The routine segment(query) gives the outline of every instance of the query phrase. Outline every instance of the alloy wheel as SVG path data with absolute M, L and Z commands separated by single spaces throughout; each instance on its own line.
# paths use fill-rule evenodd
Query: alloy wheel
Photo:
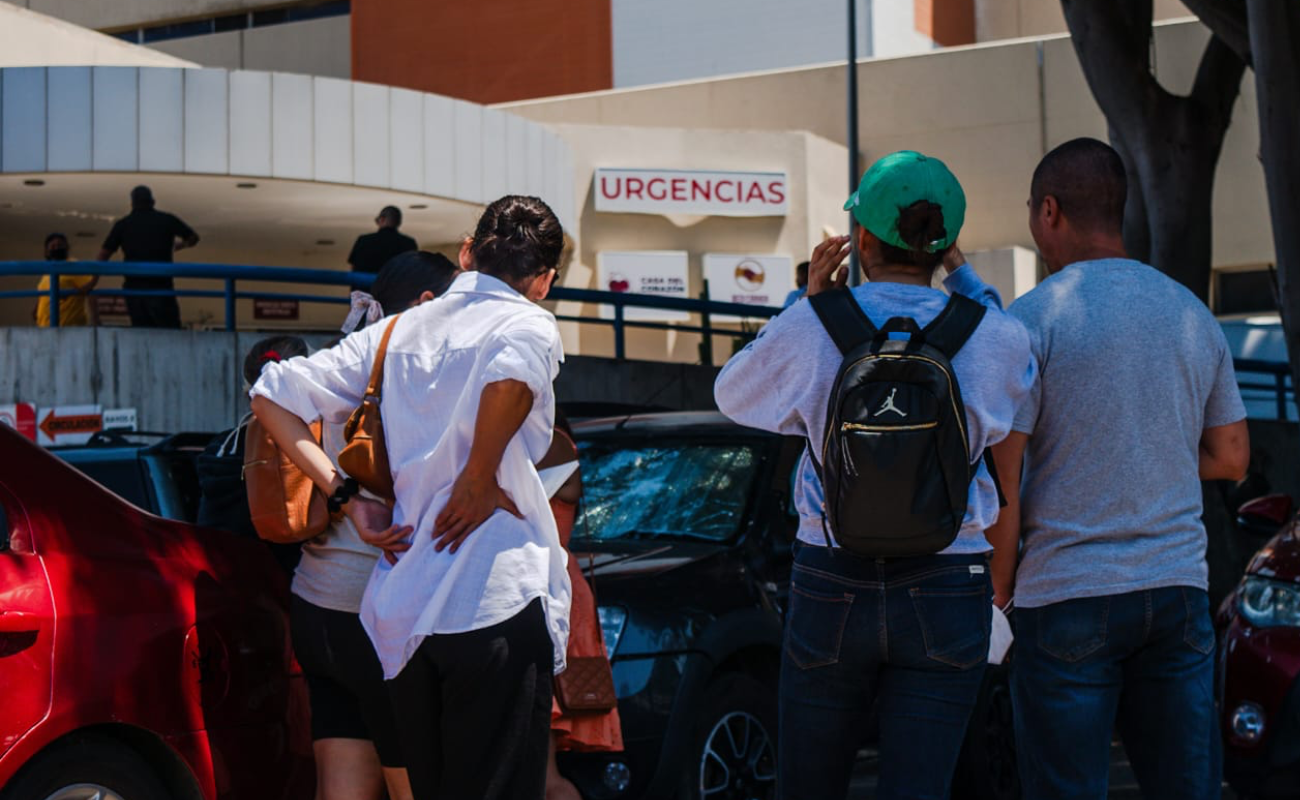
M 775 797 L 776 779 L 776 757 L 772 739 L 759 718 L 745 712 L 731 712 L 722 717 L 709 733 L 702 753 L 700 767 L 700 797 L 712 800 L 768 800 Z
M 61 788 L 48 796 L 45 800 L 125 800 L 122 796 L 113 790 L 98 784 L 88 783 L 81 783 Z

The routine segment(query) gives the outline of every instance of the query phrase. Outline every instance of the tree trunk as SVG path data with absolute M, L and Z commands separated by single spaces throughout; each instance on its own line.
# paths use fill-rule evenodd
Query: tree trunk
M 1062 0 L 1063 11 L 1086 79 L 1109 124 L 1112 142 L 1123 158 L 1130 180 L 1124 239 L 1135 257 L 1142 258 L 1189 288 L 1203 300 L 1208 298 L 1211 269 L 1212 200 L 1215 170 L 1245 67 L 1244 61 L 1218 37 L 1212 38 L 1203 56 L 1192 93 L 1184 98 L 1165 91 L 1151 73 L 1149 48 L 1152 31 L 1152 0 Z
M 1300 141 L 1300 50 L 1295 46 L 1300 40 L 1300 4 L 1273 0 L 1247 0 L 1251 51 L 1256 79 L 1262 155 L 1272 223 L 1278 281 L 1279 309 L 1284 329 L 1294 386 L 1300 386 L 1300 223 L 1300 153 L 1295 149 Z

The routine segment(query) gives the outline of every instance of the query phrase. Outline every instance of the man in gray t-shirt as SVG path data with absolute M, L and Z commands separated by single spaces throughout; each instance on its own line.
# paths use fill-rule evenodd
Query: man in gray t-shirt
M 1218 798 L 1220 777 L 1213 685 L 1214 636 L 1209 614 L 1200 480 L 1242 478 L 1250 455 L 1244 412 L 1225 336 L 1212 314 L 1192 293 L 1148 265 L 1127 258 L 1121 237 L 1126 188 L 1123 164 L 1110 146 L 1080 138 L 1049 152 L 1035 172 L 1030 200 L 1030 229 L 1052 275 L 1009 309 L 1028 329 L 1040 376 L 1015 418 L 1014 432 L 996 452 L 1013 499 L 998 524 L 1019 526 L 1023 542 L 1014 590 L 1017 638 L 1012 684 L 1025 799 L 1105 798 L 1111 734 L 1116 722 L 1146 797 Z M 1023 456 L 1024 471 L 1015 502 L 1017 468 Z

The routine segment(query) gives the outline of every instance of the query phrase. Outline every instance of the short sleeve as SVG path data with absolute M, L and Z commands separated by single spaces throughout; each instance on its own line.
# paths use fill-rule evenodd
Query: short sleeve
M 1212 386 L 1206 405 L 1204 419 L 1204 427 L 1208 428 L 1231 424 L 1246 418 L 1246 411 L 1241 396 L 1230 349 L 1224 336 L 1219 328 L 1219 357 Z
M 360 404 L 365 390 L 374 353 L 377 349 L 377 334 L 384 326 L 375 325 L 346 338 L 335 347 L 320 351 L 309 357 L 300 357 L 266 365 L 250 393 L 250 397 L 263 396 L 309 423 L 320 417 L 330 423 L 343 423 Z
M 543 396 L 550 390 L 563 358 L 558 329 L 552 319 L 535 317 L 509 327 L 497 336 L 489 346 L 483 371 L 483 385 L 506 380 L 515 380 L 526 384 L 535 396 Z
M 188 239 L 197 236 L 196 232 L 178 217 L 174 215 L 170 215 L 172 231 L 175 237 L 182 239 Z
M 1011 430 L 1026 434 L 1033 434 L 1039 417 L 1041 402 L 1042 381 L 1041 370 L 1035 373 L 1028 391 L 1018 404 Z
M 116 252 L 121 247 L 123 235 L 122 232 L 123 220 L 118 220 L 113 226 L 103 243 L 102 248 L 112 253 Z

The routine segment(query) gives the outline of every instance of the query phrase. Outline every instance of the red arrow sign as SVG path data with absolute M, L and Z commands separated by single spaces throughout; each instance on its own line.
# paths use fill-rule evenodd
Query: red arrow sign
M 102 429 L 102 414 L 85 414 L 65 416 L 56 416 L 56 412 L 52 410 L 40 421 L 39 430 L 52 440 L 61 435 L 92 434 Z

